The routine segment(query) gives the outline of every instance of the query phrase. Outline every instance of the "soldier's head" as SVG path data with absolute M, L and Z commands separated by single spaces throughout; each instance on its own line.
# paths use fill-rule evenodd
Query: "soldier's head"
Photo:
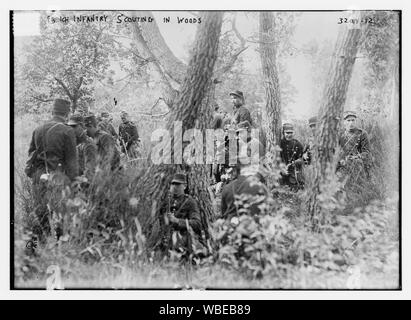
M 238 90 L 231 92 L 230 95 L 232 102 L 235 107 L 239 107 L 243 105 L 244 103 L 244 97 L 243 92 L 242 92 Z
M 356 113 L 351 111 L 348 111 L 344 113 L 344 123 L 345 129 L 346 131 L 350 131 L 354 129 L 356 127 L 356 123 L 357 117 Z
M 53 105 L 52 114 L 57 116 L 62 117 L 67 120 L 70 113 L 70 102 L 64 99 L 57 98 L 59 99 L 55 99 Z
M 95 115 L 94 114 L 90 114 L 85 117 L 84 120 L 85 127 L 87 131 L 87 133 L 90 137 L 94 137 L 95 136 L 98 129 L 97 128 L 97 120 Z
M 284 138 L 288 141 L 292 140 L 294 136 L 294 128 L 292 124 L 288 123 L 284 123 L 283 126 L 283 128 Z
M 123 111 L 122 111 L 120 116 L 123 123 L 127 123 L 129 120 L 129 114 L 127 112 Z
M 185 189 L 187 186 L 187 179 L 185 174 L 180 173 L 176 173 L 173 177 L 170 187 L 170 193 L 173 195 L 178 196 L 184 194 Z
M 309 117 L 308 124 L 312 132 L 312 134 L 314 134 L 316 129 L 317 123 L 317 118 L 318 117 L 314 116 L 310 118 Z
M 86 141 L 87 137 L 87 132 L 84 125 L 84 119 L 82 115 L 78 114 L 73 114 L 69 119 L 67 125 L 71 126 L 74 130 L 76 136 L 77 144 L 79 144 Z

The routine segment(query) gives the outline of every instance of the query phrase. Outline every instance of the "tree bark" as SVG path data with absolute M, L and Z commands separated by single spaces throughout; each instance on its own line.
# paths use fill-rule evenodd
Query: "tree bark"
M 308 199 L 308 210 L 313 229 L 316 229 L 321 219 L 322 208 L 319 202 L 319 197 L 322 191 L 321 187 L 325 185 L 327 175 L 335 175 L 335 168 L 336 164 L 334 160 L 335 152 L 337 148 L 338 138 L 347 92 L 360 42 L 361 32 L 360 28 L 345 28 L 340 31 L 339 37 L 335 49 L 335 55 L 328 74 L 328 79 L 322 99 L 322 104 L 320 108 L 319 124 L 316 135 L 316 143 L 314 148 L 313 161 L 314 177 L 309 186 L 310 193 Z
M 219 36 L 221 31 L 222 19 L 223 14 L 219 12 L 205 12 L 197 31 L 194 48 L 180 92 L 167 122 L 166 129 L 173 133 L 175 121 L 182 121 L 182 131 L 181 136 L 173 138 L 181 141 L 182 136 L 186 130 L 196 128 L 203 131 L 210 125 L 212 110 L 206 101 L 212 80 L 213 71 L 218 51 Z M 140 198 L 145 201 L 143 212 L 157 212 L 161 204 L 167 196 L 171 178 L 174 173 L 183 171 L 187 173 L 190 193 L 199 203 L 201 213 L 204 224 L 213 219 L 213 211 L 210 196 L 208 192 L 209 179 L 206 164 L 197 164 L 190 166 L 175 164 L 166 164 L 156 165 L 152 164 L 141 182 L 141 190 L 144 190 L 144 195 Z M 140 220 L 145 222 L 150 239 L 149 244 L 154 242 L 160 235 L 155 233 L 152 229 L 158 219 L 157 213 L 150 216 L 146 215 Z
M 162 97 L 167 105 L 172 108 L 179 93 L 178 91 L 184 79 L 187 69 L 187 65 L 177 58 L 169 48 L 160 32 L 157 24 L 155 21 L 151 23 L 134 24 L 133 27 L 134 41 L 135 39 L 140 54 L 153 63 L 156 71 L 160 76 L 161 80 L 161 85 Z M 232 22 L 233 30 L 240 41 L 240 46 L 230 58 L 228 63 L 215 70 L 215 78 L 220 79 L 233 67 L 239 55 L 247 49 L 245 39 L 242 38 L 235 26 L 235 18 Z M 154 18 L 151 12 L 133 12 L 133 16 L 145 16 Z
M 281 136 L 281 102 L 278 73 L 276 63 L 277 50 L 276 50 L 274 30 L 275 30 L 275 21 L 272 12 L 260 12 L 260 40 L 260 55 L 262 67 L 265 89 L 266 101 L 265 108 L 266 118 L 264 127 L 266 136 L 266 151 L 267 161 L 270 163 L 274 163 L 277 155 L 277 148 L 280 144 Z

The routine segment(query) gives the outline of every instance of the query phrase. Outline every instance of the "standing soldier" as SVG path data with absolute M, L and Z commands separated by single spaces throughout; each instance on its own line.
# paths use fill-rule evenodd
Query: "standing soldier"
M 112 171 L 119 169 L 120 165 L 120 158 L 118 150 L 117 150 L 115 141 L 111 135 L 97 128 L 97 121 L 95 115 L 88 115 L 85 119 L 85 125 L 88 135 L 93 138 L 95 143 L 97 147 L 97 154 L 98 158 L 96 163 L 99 164 L 104 168 L 109 165 Z
M 126 154 L 131 159 L 138 157 L 138 151 L 137 151 L 139 140 L 140 142 L 139 136 L 136 125 L 131 121 L 130 121 L 128 113 L 122 110 L 121 117 L 122 122 L 119 127 L 119 136 L 121 147 L 122 152 Z
M 312 156 L 312 151 L 314 147 L 315 137 L 316 128 L 317 124 L 317 117 L 315 116 L 310 118 L 309 117 L 308 124 L 310 128 L 310 132 L 307 143 L 306 144 L 304 148 L 303 155 L 304 162 L 308 165 L 311 164 Z
M 337 171 L 350 168 L 357 165 L 365 170 L 367 176 L 369 175 L 370 157 L 369 142 L 367 133 L 363 130 L 358 128 L 356 125 L 357 116 L 355 112 L 349 111 L 344 113 L 344 121 L 345 131 L 340 135 L 339 144 L 342 153 L 337 167 Z
M 237 128 L 242 128 L 251 129 L 251 128 L 253 124 L 251 117 L 250 111 L 244 106 L 245 101 L 244 97 L 243 92 L 237 90 L 230 93 L 231 99 L 232 99 L 233 107 L 234 114 L 232 120 L 232 124 L 236 125 Z
M 281 173 L 281 178 L 280 183 L 283 185 L 288 185 L 291 189 L 296 190 L 303 188 L 304 184 L 302 173 L 303 159 L 302 161 L 303 151 L 303 146 L 298 140 L 294 139 L 294 129 L 292 125 L 286 122 L 283 126 L 283 130 L 284 136 L 280 143 L 281 150 L 280 154 L 282 162 L 286 165 L 286 171 Z
M 79 114 L 75 114 L 70 117 L 68 124 L 75 130 L 77 141 L 77 149 L 79 161 L 79 174 L 85 176 L 88 181 L 92 181 L 95 172 L 97 153 L 97 147 L 93 140 L 87 134 L 84 124 L 84 118 Z
M 117 138 L 118 140 L 118 135 L 111 122 L 112 122 L 112 118 L 108 112 L 102 112 L 98 123 L 98 129 L 102 130 L 112 135 L 116 142 Z
M 78 175 L 78 158 L 76 148 L 76 138 L 74 130 L 66 124 L 70 110 L 70 102 L 63 99 L 55 99 L 52 111 L 52 119 L 41 125 L 34 130 L 29 149 L 29 160 L 27 161 L 26 174 L 32 179 L 33 191 L 35 206 L 35 217 L 38 223 L 33 232 L 40 237 L 50 233 L 49 214 L 47 207 L 49 207 L 52 211 L 57 209 L 52 202 L 50 203 L 47 195 L 48 187 L 48 183 L 56 184 L 54 191 L 57 196 L 54 197 L 58 203 L 58 191 L 65 188 L 66 185 Z
M 155 249 L 160 249 L 163 253 L 171 249 L 184 253 L 184 257 L 187 258 L 192 254 L 198 253 L 198 250 L 203 251 L 205 248 L 205 240 L 202 235 L 202 222 L 199 209 L 196 201 L 189 195 L 185 194 L 185 190 L 187 185 L 187 179 L 185 174 L 178 173 L 174 175 L 172 179 L 168 196 L 162 204 L 160 208 L 160 228 L 162 236 Z

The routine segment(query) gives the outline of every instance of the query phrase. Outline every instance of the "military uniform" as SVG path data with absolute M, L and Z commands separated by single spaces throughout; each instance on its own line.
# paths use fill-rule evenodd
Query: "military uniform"
M 70 103 L 62 99 L 55 99 L 53 107 L 53 118 L 35 129 L 33 133 L 29 148 L 29 159 L 26 169 L 26 173 L 32 180 L 32 187 L 34 202 L 33 233 L 39 237 L 50 234 L 51 229 L 50 222 L 50 213 L 56 212 L 61 213 L 60 209 L 63 204 L 61 200 L 62 192 L 70 182 L 79 174 L 78 157 L 76 147 L 76 136 L 74 130 L 65 124 L 65 117 L 70 113 Z M 55 226 L 56 236 L 59 237 L 62 232 L 61 226 Z
M 183 194 L 179 196 L 175 196 L 169 195 L 166 200 L 162 203 L 160 211 L 160 224 L 163 235 L 159 246 L 161 250 L 176 249 L 181 249 L 191 251 L 190 245 L 194 242 L 198 244 L 202 244 L 204 246 L 202 235 L 202 225 L 200 213 L 197 203 L 192 197 L 186 194 Z M 168 212 L 172 213 L 179 221 L 175 223 L 169 222 L 166 216 Z M 187 227 L 186 220 L 193 232 L 194 238 L 190 236 Z M 176 243 L 173 243 L 173 232 L 175 236 Z
M 29 149 L 29 155 L 36 151 L 37 156 L 34 162 L 35 170 L 41 170 L 46 174 L 46 169 L 51 172 L 56 171 L 58 167 L 64 173 L 72 180 L 78 175 L 78 161 L 76 147 L 76 137 L 73 129 L 65 124 L 63 118 L 55 115 L 52 119 L 34 130 Z
M 137 156 L 137 146 L 139 138 L 139 136 L 136 125 L 131 121 L 127 121 L 120 124 L 119 129 L 119 140 L 120 138 L 122 152 L 127 154 L 130 158 L 136 158 Z
M 283 138 L 280 143 L 281 150 L 280 154 L 282 162 L 288 166 L 287 173 L 281 173 L 281 179 L 280 183 L 284 185 L 288 185 L 293 188 L 299 188 L 303 187 L 304 183 L 302 173 L 302 167 L 303 163 L 302 159 L 303 151 L 303 145 L 299 141 L 295 139 L 287 140 Z
M 118 151 L 116 147 L 116 144 L 112 136 L 104 131 L 100 130 L 97 130 L 94 140 L 95 144 L 97 148 L 98 162 L 104 166 L 110 164 L 111 170 L 115 170 L 119 168 L 120 164 L 120 156 Z
M 221 199 L 221 218 L 227 219 L 240 214 L 240 210 L 244 208 L 244 204 L 236 202 L 236 197 L 243 195 L 249 196 L 250 198 L 246 200 L 249 206 L 249 213 L 253 215 L 260 213 L 259 205 L 264 202 L 265 198 L 267 195 L 266 190 L 263 184 L 260 179 L 255 176 L 248 176 L 240 175 L 238 178 L 226 185 L 223 189 Z
M 341 154 L 339 163 L 337 167 L 337 171 L 357 164 L 361 166 L 365 169 L 367 174 L 369 169 L 371 160 L 370 157 L 369 141 L 368 136 L 366 132 L 358 128 L 354 128 L 354 129 L 350 131 L 346 131 L 341 134 L 339 140 L 339 145 L 341 149 Z
M 253 124 L 250 112 L 245 106 L 241 106 L 239 107 L 234 109 L 234 112 L 233 119 L 232 123 L 237 125 L 246 121 L 249 123 L 249 126 L 246 123 L 245 127 L 250 128 L 248 127 L 254 125 Z

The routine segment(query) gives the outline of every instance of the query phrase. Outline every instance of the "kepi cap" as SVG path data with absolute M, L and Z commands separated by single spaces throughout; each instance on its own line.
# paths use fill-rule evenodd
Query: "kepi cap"
M 228 95 L 232 96 L 236 96 L 244 100 L 244 96 L 242 91 L 236 90 L 237 91 L 230 92 L 230 94 Z
M 357 118 L 357 114 L 355 112 L 351 111 L 345 111 L 343 116 L 344 120 L 349 117 L 352 117 Z
M 55 99 L 53 105 L 53 111 L 55 114 L 62 115 L 68 115 L 66 114 L 70 113 L 70 102 L 64 99 L 63 99 L 57 98 L 59 99 Z
M 181 173 L 176 173 L 176 175 L 175 173 L 171 182 L 172 183 L 186 184 L 186 175 Z
M 308 122 L 309 126 L 317 124 L 317 116 L 312 116 L 314 117 L 309 118 Z

